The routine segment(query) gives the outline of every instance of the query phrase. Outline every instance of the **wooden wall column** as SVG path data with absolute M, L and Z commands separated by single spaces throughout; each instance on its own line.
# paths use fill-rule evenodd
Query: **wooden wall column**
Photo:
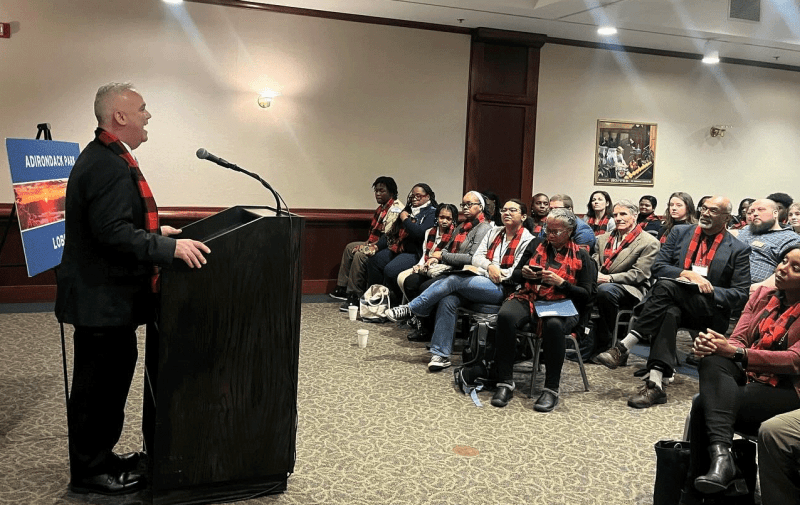
M 503 199 L 520 198 L 527 204 L 532 194 L 533 186 L 533 171 L 540 51 L 546 39 L 544 35 L 479 28 L 473 32 L 470 69 L 470 98 L 468 110 L 464 190 L 492 190 Z

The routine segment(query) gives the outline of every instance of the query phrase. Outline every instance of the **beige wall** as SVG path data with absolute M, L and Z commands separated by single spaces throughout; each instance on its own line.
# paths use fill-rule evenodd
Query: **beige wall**
M 394 175 L 403 198 L 414 182 L 428 182 L 442 201 L 460 201 L 462 187 L 470 44 L 470 36 L 305 17 L 193 3 L 173 7 L 158 0 L 3 0 L 3 21 L 13 21 L 20 29 L 9 39 L 0 39 L 2 137 L 33 138 L 37 123 L 50 122 L 54 138 L 87 145 L 96 124 L 91 108 L 98 86 L 112 80 L 130 80 L 138 86 L 153 116 L 148 127 L 150 140 L 135 152 L 161 206 L 218 206 L 271 202 L 271 197 L 256 181 L 194 157 L 199 146 L 262 176 L 280 192 L 291 207 L 374 208 L 370 185 L 377 175 Z M 5 148 L 0 156 L 0 203 L 13 201 Z M 283 92 L 266 111 L 256 105 L 257 92 L 266 87 Z
M 584 212 L 591 192 L 600 189 L 608 191 L 614 200 L 625 198 L 637 201 L 642 194 L 653 194 L 659 199 L 658 212 L 664 212 L 669 194 L 675 191 L 687 191 L 697 200 L 705 194 L 722 194 L 734 200 L 734 208 L 743 197 L 761 197 L 776 191 L 786 192 L 800 200 L 800 172 L 797 168 L 797 159 L 800 154 L 800 73 L 731 65 L 708 66 L 698 61 L 596 50 L 545 44 L 541 56 L 534 185 L 534 191 L 550 194 L 566 192 L 576 201 L 576 210 Z M 597 119 L 618 119 L 658 123 L 655 187 L 593 186 L 594 151 Z M 712 124 L 734 125 L 722 138 L 710 138 L 709 131 Z

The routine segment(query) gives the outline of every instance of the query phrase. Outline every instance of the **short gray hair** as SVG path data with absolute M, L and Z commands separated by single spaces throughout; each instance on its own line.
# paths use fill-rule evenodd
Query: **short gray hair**
M 547 219 L 557 219 L 564 223 L 566 227 L 570 229 L 570 235 L 574 231 L 577 226 L 577 218 L 574 213 L 566 208 L 556 208 L 550 210 L 547 216 Z
M 639 210 L 638 205 L 636 205 L 629 200 L 622 199 L 616 202 L 612 208 L 612 212 L 615 207 L 619 206 L 624 207 L 630 210 L 632 215 L 635 217 L 639 215 Z
M 114 112 L 110 108 L 111 99 L 122 94 L 127 91 L 135 91 L 133 84 L 129 82 L 120 83 L 112 82 L 100 87 L 97 92 L 94 103 L 94 112 L 99 124 L 104 124 L 111 120 L 110 116 Z

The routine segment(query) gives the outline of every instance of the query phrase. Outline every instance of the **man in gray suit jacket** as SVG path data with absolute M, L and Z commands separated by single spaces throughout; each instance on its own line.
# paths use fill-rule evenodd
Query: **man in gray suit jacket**
M 710 329 L 724 333 L 728 326 L 731 313 L 742 308 L 747 301 L 750 283 L 750 247 L 735 239 L 726 229 L 732 208 L 728 198 L 717 196 L 706 200 L 700 209 L 701 215 L 698 225 L 684 225 L 673 228 L 657 256 L 652 268 L 652 275 L 659 280 L 638 307 L 639 315 L 626 337 L 613 348 L 597 356 L 597 361 L 612 369 L 625 362 L 629 350 L 641 339 L 649 339 L 651 346 L 647 366 L 649 373 L 644 385 L 628 401 L 628 405 L 637 408 L 645 408 L 668 401 L 665 391 L 666 379 L 672 377 L 678 327 L 706 331 Z
M 652 235 L 643 231 L 644 225 L 637 227 L 638 206 L 627 200 L 621 200 L 613 207 L 613 216 L 616 226 L 615 230 L 597 237 L 596 251 L 592 256 L 598 266 L 598 289 L 596 304 L 600 316 L 595 325 L 594 349 L 592 355 L 609 349 L 615 320 L 619 309 L 630 309 L 642 300 L 651 275 L 651 267 L 660 248 L 660 242 Z

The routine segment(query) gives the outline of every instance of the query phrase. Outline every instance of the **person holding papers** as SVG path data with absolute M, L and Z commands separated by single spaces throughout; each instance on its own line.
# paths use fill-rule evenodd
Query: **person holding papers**
M 658 254 L 651 270 L 653 278 L 659 279 L 636 310 L 638 316 L 626 337 L 613 348 L 596 356 L 596 361 L 612 369 L 624 363 L 631 348 L 641 339 L 649 339 L 651 347 L 647 364 L 648 374 L 645 378 L 645 383 L 628 401 L 628 405 L 635 408 L 646 408 L 667 402 L 665 386 L 673 372 L 677 332 L 679 328 L 725 333 L 732 312 L 742 309 L 747 300 L 750 286 L 750 247 L 734 238 L 726 229 L 732 209 L 729 199 L 719 196 L 707 199 L 700 208 L 701 216 L 698 224 L 679 226 L 672 230 Z
M 416 316 L 425 317 L 435 312 L 435 326 L 431 341 L 430 351 L 432 356 L 427 369 L 432 372 L 439 371 L 451 366 L 450 355 L 452 348 L 457 309 L 464 301 L 485 304 L 499 304 L 515 287 L 508 282 L 526 247 L 533 238 L 532 234 L 522 225 L 527 216 L 527 208 L 520 200 L 511 199 L 500 209 L 504 226 L 495 228 L 485 236 L 472 258 L 472 264 L 464 266 L 462 270 L 453 270 L 444 278 L 433 283 L 421 294 L 407 305 L 401 305 L 387 311 L 386 316 L 394 322 Z
M 545 235 L 530 242 L 511 276 L 511 281 L 522 286 L 503 303 L 498 315 L 494 346 L 494 360 L 490 374 L 485 364 L 477 364 L 460 371 L 455 380 L 464 384 L 472 384 L 480 377 L 497 380 L 497 389 L 490 403 L 497 407 L 505 407 L 513 396 L 515 385 L 513 378 L 513 365 L 516 355 L 516 329 L 529 322 L 541 337 L 546 371 L 544 388 L 533 408 L 541 412 L 550 412 L 558 405 L 560 377 L 565 355 L 565 334 L 571 332 L 579 322 L 579 311 L 584 311 L 589 307 L 596 289 L 596 269 L 587 250 L 572 241 L 578 220 L 571 211 L 558 207 L 548 213 Z M 541 317 L 537 315 L 537 304 L 568 299 L 572 302 L 571 315 Z

